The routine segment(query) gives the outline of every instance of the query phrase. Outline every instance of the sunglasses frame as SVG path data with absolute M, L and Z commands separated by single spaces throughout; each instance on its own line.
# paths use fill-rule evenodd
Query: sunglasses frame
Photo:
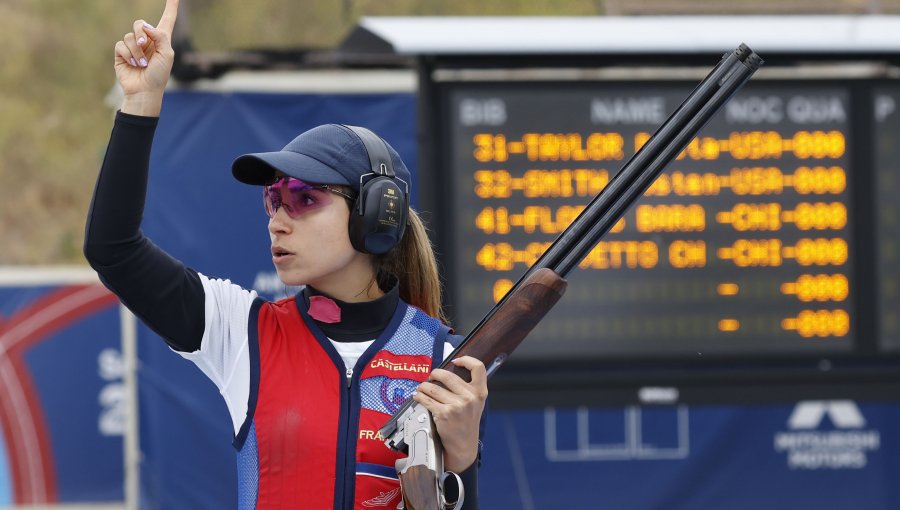
M 296 181 L 304 184 L 301 189 L 320 190 L 324 190 L 340 196 L 352 202 L 355 201 L 356 197 L 340 189 L 327 184 L 313 184 L 291 176 L 282 175 L 263 185 L 264 210 L 269 218 L 273 218 L 279 209 L 283 208 L 284 203 L 281 199 L 278 208 L 272 207 L 272 212 L 270 213 L 271 200 L 267 197 L 272 193 L 271 189 L 277 184 L 283 181 L 289 186 L 292 181 Z M 288 213 L 288 217 L 296 217 Z M 282 192 L 278 191 L 280 198 Z

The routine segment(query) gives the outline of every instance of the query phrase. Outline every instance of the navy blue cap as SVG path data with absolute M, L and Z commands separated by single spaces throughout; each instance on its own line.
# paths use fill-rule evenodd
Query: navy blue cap
M 372 173 L 370 160 L 362 140 L 346 126 L 334 124 L 328 124 L 315 127 L 299 135 L 285 146 L 281 151 L 246 154 L 239 157 L 232 163 L 232 173 L 236 179 L 247 184 L 261 185 L 273 181 L 276 171 L 311 183 L 348 185 L 359 193 L 360 177 Z M 389 144 L 385 142 L 391 157 L 392 164 L 396 177 L 411 186 L 410 173 L 399 155 Z

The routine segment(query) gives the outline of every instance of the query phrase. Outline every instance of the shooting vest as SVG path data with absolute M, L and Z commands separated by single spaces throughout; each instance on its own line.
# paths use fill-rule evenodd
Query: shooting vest
M 378 430 L 441 359 L 448 328 L 420 310 L 401 301 L 387 327 L 360 358 L 351 375 L 329 340 L 297 304 L 296 297 L 273 303 L 256 300 L 250 314 L 249 337 L 251 374 L 248 416 L 234 442 L 238 454 L 239 508 L 264 510 L 272 508 L 395 509 L 401 498 L 394 462 L 403 456 L 387 448 Z

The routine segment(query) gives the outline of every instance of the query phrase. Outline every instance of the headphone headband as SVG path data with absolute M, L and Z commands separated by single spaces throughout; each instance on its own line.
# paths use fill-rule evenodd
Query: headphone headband
M 391 157 L 383 140 L 378 135 L 363 127 L 344 125 L 349 129 L 355 133 L 363 143 L 370 162 L 370 167 L 375 174 L 393 178 L 395 177 Z

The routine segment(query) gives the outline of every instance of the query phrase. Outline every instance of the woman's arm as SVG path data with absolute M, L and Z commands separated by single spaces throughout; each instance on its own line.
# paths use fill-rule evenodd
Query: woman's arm
M 198 274 L 156 247 L 140 230 L 146 193 L 151 146 L 161 107 L 164 90 L 170 74 L 174 56 L 169 37 L 177 16 L 178 0 L 168 0 L 157 29 L 141 20 L 134 21 L 133 29 L 116 44 L 114 64 L 117 78 L 125 94 L 122 109 L 118 114 L 97 182 L 87 220 L 84 249 L 85 256 L 105 284 L 138 316 L 177 350 L 189 352 L 199 349 L 204 329 L 204 291 Z
M 84 254 L 105 285 L 119 297 L 125 305 L 177 350 L 191 353 L 199 349 L 204 329 L 204 291 L 198 274 L 154 245 L 140 230 L 146 193 L 151 143 L 158 119 L 154 117 L 140 117 L 119 112 L 117 116 L 107 151 L 97 182 L 86 225 Z

